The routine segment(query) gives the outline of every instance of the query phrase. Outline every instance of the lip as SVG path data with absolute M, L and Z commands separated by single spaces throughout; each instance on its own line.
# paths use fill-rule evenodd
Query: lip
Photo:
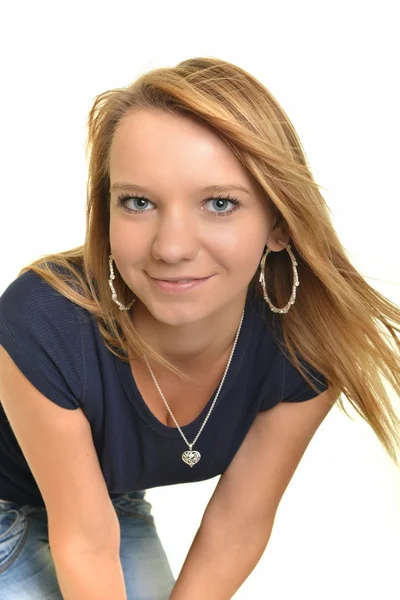
M 178 281 L 164 280 L 150 278 L 158 288 L 165 292 L 172 294 L 178 294 L 183 293 L 201 285 L 206 282 L 214 276 L 212 275 L 202 279 L 193 279 L 188 281 L 184 283 L 179 283 Z
M 175 282 L 185 280 L 197 280 L 206 279 L 207 277 L 202 278 L 182 275 L 183 276 L 174 277 L 158 278 L 150 276 L 153 279 L 159 281 L 168 281 Z

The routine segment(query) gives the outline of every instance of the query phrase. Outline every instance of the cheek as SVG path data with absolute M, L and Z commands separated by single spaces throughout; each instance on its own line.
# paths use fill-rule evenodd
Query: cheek
M 266 241 L 266 232 L 264 227 L 254 227 L 253 223 L 252 226 L 239 228 L 237 230 L 225 231 L 219 235 L 214 237 L 213 243 L 213 247 L 216 254 L 221 257 L 221 261 L 231 266 L 235 265 L 235 270 L 242 268 L 247 271 L 255 269 L 258 265 L 262 256 Z
M 132 262 L 132 257 L 136 257 L 140 259 L 145 252 L 146 242 L 141 232 L 140 228 L 134 229 L 131 223 L 117 218 L 110 219 L 109 237 L 110 239 L 110 244 L 113 255 L 117 261 L 126 262 Z

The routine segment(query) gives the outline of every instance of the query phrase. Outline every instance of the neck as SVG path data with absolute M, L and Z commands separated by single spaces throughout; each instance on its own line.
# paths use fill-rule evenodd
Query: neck
M 185 369 L 189 372 L 195 370 L 203 370 L 213 366 L 220 361 L 226 361 L 232 349 L 245 305 L 246 296 L 242 296 L 230 305 L 205 318 L 193 323 L 178 325 L 170 325 L 157 320 L 148 310 L 146 306 L 137 300 L 132 308 L 132 319 L 136 330 L 140 337 L 157 352 L 178 366 Z

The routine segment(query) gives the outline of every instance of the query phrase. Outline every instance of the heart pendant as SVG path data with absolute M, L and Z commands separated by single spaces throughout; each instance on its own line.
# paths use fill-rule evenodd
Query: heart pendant
M 183 452 L 182 456 L 182 460 L 191 467 L 192 467 L 197 463 L 198 463 L 201 457 L 200 453 L 196 451 L 190 450 L 191 451 L 187 451 Z

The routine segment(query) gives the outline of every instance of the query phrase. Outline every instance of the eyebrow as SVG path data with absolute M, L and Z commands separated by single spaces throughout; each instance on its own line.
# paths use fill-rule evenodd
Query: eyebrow
M 235 184 L 225 184 L 223 185 L 211 185 L 204 187 L 199 190 L 201 192 L 224 192 L 232 190 L 238 190 L 251 195 L 250 190 L 245 187 L 241 185 Z M 149 194 L 151 193 L 149 189 L 145 187 L 136 184 L 120 182 L 114 182 L 111 186 L 112 190 L 120 189 L 128 191 L 136 191 Z

